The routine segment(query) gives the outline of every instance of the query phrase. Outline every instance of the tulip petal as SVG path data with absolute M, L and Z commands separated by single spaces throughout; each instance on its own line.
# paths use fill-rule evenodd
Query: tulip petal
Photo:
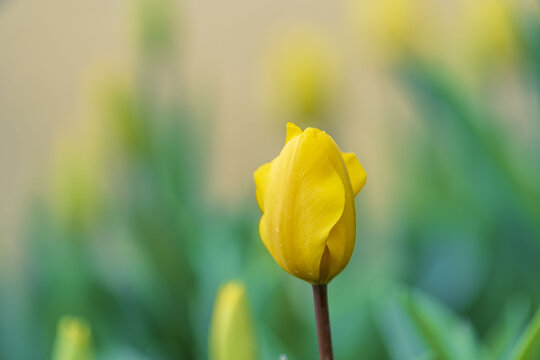
M 289 122 L 287 123 L 286 132 L 286 142 L 287 144 L 290 140 L 299 135 L 302 134 L 302 130 L 296 125 L 293 123 Z
M 265 197 L 268 201 L 259 227 L 262 240 L 279 265 L 291 274 L 313 283 L 319 282 L 319 274 L 321 262 L 326 246 L 326 241 L 332 229 L 341 218 L 345 207 L 345 189 L 343 181 L 334 164 L 333 154 L 329 154 L 327 147 L 318 139 L 320 134 L 324 134 L 320 130 L 308 128 L 300 135 L 289 140 L 278 157 L 273 161 L 268 176 Z M 340 158 L 337 163 L 344 164 Z M 339 151 L 333 151 L 340 155 Z
M 362 166 L 358 160 L 354 153 L 343 153 L 343 159 L 348 172 L 349 178 L 352 186 L 353 192 L 353 196 L 356 196 L 361 189 L 362 189 L 366 182 L 366 173 Z
M 328 269 L 324 271 L 326 277 L 321 276 L 321 283 L 327 283 L 344 269 L 348 263 L 352 255 L 354 249 L 356 233 L 355 223 L 356 219 L 355 210 L 353 201 L 346 201 L 345 208 L 341 218 L 332 229 L 327 239 L 326 244 L 328 251 L 328 259 L 326 261 L 328 264 Z
M 339 220 L 332 229 L 326 241 L 326 246 L 328 251 L 321 260 L 320 278 L 319 283 L 327 283 L 344 269 L 351 257 L 354 249 L 356 233 L 356 220 L 354 198 L 354 186 L 349 179 L 347 165 L 345 157 L 331 137 L 324 132 L 321 132 L 318 139 L 325 149 L 331 161 L 343 184 L 345 192 L 345 200 L 343 213 Z M 354 154 L 346 154 L 349 161 L 351 161 L 351 156 L 359 164 Z
M 266 190 L 268 175 L 271 167 L 271 163 L 266 163 L 258 168 L 254 173 L 254 177 L 256 188 L 256 198 L 260 209 L 264 214 L 264 195 Z

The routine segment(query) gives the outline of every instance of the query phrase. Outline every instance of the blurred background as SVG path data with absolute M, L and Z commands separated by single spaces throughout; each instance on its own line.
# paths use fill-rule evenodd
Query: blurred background
M 345 152 L 355 152 L 369 175 L 367 184 L 357 198 L 357 245 L 349 266 L 328 287 L 336 359 L 505 359 L 522 351 L 521 337 L 540 302 L 540 7 L 537 1 L 474 0 L 352 0 L 328 1 L 96 0 L 91 2 L 0 0 L 0 360 L 59 358 L 66 341 L 82 342 L 84 355 L 98 359 L 207 359 L 208 334 L 217 288 L 233 278 L 245 282 L 260 359 L 315 359 L 317 347 L 310 285 L 285 274 L 272 259 L 258 236 L 259 211 L 254 196 L 253 170 L 276 156 L 284 143 L 286 121 L 326 129 Z M 80 320 L 83 330 L 70 330 L 73 316 Z

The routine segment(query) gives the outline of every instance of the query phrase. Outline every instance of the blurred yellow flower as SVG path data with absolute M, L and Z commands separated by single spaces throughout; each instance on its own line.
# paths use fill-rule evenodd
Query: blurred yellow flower
M 513 18 L 515 10 L 510 2 L 505 0 L 476 0 L 474 1 L 462 1 L 463 23 L 462 31 L 463 43 L 467 45 L 467 50 L 471 57 L 472 61 L 482 66 L 488 63 L 498 63 L 514 60 L 518 54 L 519 48 L 518 38 Z
M 308 128 L 304 131 L 290 122 L 287 126 L 286 143 L 279 156 L 272 161 L 261 166 L 254 174 L 257 200 L 263 214 L 258 228 L 263 242 L 278 264 L 285 270 L 295 276 L 314 284 L 327 283 L 344 269 L 350 259 L 354 248 L 356 232 L 355 205 L 354 198 L 364 185 L 366 180 L 366 173 L 353 153 L 342 153 L 331 137 L 320 129 Z
M 176 4 L 173 0 L 138 0 L 136 3 L 136 22 L 138 39 L 141 43 L 143 49 L 154 55 L 158 54 L 164 51 L 170 50 L 174 43 L 176 33 L 178 30 L 176 26 L 178 22 L 177 16 L 178 14 Z
M 253 324 L 244 284 L 238 281 L 230 281 L 219 289 L 216 300 L 210 328 L 209 341 L 209 350 L 210 360 L 252 360 L 257 359 L 256 341 L 255 330 Z
M 58 324 L 56 337 L 52 356 L 52 360 L 89 360 L 93 359 L 91 345 L 91 329 L 85 320 L 75 317 L 65 316 L 60 319 Z
M 433 33 L 432 15 L 426 1 L 418 0 L 371 0 L 367 1 L 351 0 L 351 10 L 352 20 L 355 26 L 368 40 L 372 42 L 376 49 L 391 59 L 400 57 L 404 54 L 413 51 L 419 51 L 425 47 L 426 41 Z
M 271 110 L 277 112 L 276 117 L 301 120 L 309 122 L 318 121 L 325 117 L 333 100 L 338 74 L 336 51 L 331 45 L 331 41 L 323 34 L 314 29 L 306 27 L 299 27 L 288 32 L 279 39 L 279 43 L 274 46 L 270 46 L 265 57 L 265 71 L 269 99 Z
M 53 153 L 51 186 L 52 206 L 55 213 L 60 220 L 70 227 L 77 227 L 84 226 L 97 214 L 100 203 L 103 171 L 102 162 L 101 145 L 93 128 L 81 132 L 63 136 L 59 140 Z

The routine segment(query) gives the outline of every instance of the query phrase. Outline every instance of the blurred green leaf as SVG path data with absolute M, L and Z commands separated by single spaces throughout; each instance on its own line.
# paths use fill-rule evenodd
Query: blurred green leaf
M 403 305 L 399 300 L 399 295 L 392 292 L 385 295 L 383 299 L 378 301 L 375 314 L 379 331 L 382 335 L 383 340 L 390 359 L 395 360 L 423 359 L 425 355 L 429 359 L 431 355 L 427 356 L 425 352 L 432 353 L 426 347 L 423 341 L 402 305 Z
M 435 359 L 446 360 L 476 360 L 481 358 L 481 352 L 478 347 L 476 337 L 470 323 L 464 321 L 459 318 L 443 305 L 432 299 L 417 292 L 412 291 L 403 297 L 403 304 L 421 338 L 432 353 Z
M 523 214 L 535 225 L 537 231 L 540 232 L 537 220 L 540 215 L 540 191 L 530 177 L 539 178 L 537 166 L 529 166 L 536 163 L 530 154 L 521 154 L 522 159 L 528 159 L 529 169 L 525 172 L 517 169 L 518 163 L 515 158 L 510 158 L 504 138 L 505 134 L 497 126 L 492 113 L 485 106 L 481 106 L 475 101 L 473 94 L 455 78 L 441 69 L 415 59 L 406 64 L 400 69 L 400 73 L 408 86 L 413 90 L 413 94 L 420 100 L 420 109 L 426 112 L 425 118 L 429 127 L 429 122 L 453 120 L 458 127 L 462 140 L 471 142 L 474 146 L 475 153 L 483 155 L 483 164 L 489 164 L 492 169 L 496 171 L 497 177 L 505 181 L 525 210 Z M 527 174 L 526 178 L 521 174 Z
M 539 309 L 521 336 L 510 358 L 512 360 L 532 360 L 540 358 L 540 309 Z
M 503 359 L 508 358 L 510 352 L 514 347 L 519 335 L 523 330 L 527 323 L 529 314 L 529 303 L 521 297 L 517 297 L 510 300 L 501 313 L 487 335 L 485 340 L 486 346 L 490 354 L 493 359 Z

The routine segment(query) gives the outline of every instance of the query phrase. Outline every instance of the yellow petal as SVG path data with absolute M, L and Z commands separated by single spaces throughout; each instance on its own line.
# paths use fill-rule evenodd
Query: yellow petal
M 286 132 L 286 142 L 287 144 L 290 140 L 299 135 L 302 134 L 302 130 L 296 125 L 293 123 L 289 122 L 287 123 Z
M 367 176 L 365 171 L 360 163 L 356 157 L 354 153 L 343 153 L 343 159 L 346 166 L 353 191 L 353 195 L 356 196 L 361 189 L 362 189 L 366 182 L 366 178 Z
M 321 263 L 320 277 L 319 282 L 324 283 L 328 282 L 342 271 L 348 263 L 354 250 L 356 234 L 356 219 L 354 197 L 355 196 L 354 189 L 349 178 L 347 166 L 345 158 L 331 137 L 325 133 L 321 133 L 319 140 L 323 145 L 343 184 L 345 198 L 344 209 L 342 215 L 337 223 L 332 229 L 326 241 L 327 252 L 326 257 Z M 353 154 L 347 154 L 347 158 L 351 159 L 350 155 L 358 162 Z
M 352 197 L 349 197 L 345 204 L 344 211 L 341 218 L 332 229 L 327 239 L 326 244 L 328 250 L 328 258 L 327 263 L 328 269 L 323 270 L 327 277 L 321 277 L 320 282 L 325 283 L 329 282 L 334 277 L 340 273 L 347 265 L 352 255 L 355 246 L 356 230 L 356 217 L 354 201 Z
M 264 214 L 264 197 L 265 191 L 267 184 L 268 173 L 269 173 L 271 167 L 271 163 L 266 163 L 257 169 L 254 174 L 254 178 L 256 186 L 256 195 L 257 201 L 260 209 Z
M 286 144 L 281 153 L 272 163 L 266 188 L 265 199 L 272 200 L 265 203 L 265 209 L 259 229 L 262 240 L 279 265 L 291 274 L 313 283 L 319 282 L 319 273 L 321 261 L 326 245 L 326 241 L 330 232 L 342 216 L 346 199 L 344 183 L 334 164 L 343 164 L 338 147 L 334 144 L 335 149 L 329 153 L 327 146 L 318 139 L 329 136 L 319 130 L 308 128 L 300 135 L 293 138 Z M 341 172 L 345 174 L 344 165 Z

